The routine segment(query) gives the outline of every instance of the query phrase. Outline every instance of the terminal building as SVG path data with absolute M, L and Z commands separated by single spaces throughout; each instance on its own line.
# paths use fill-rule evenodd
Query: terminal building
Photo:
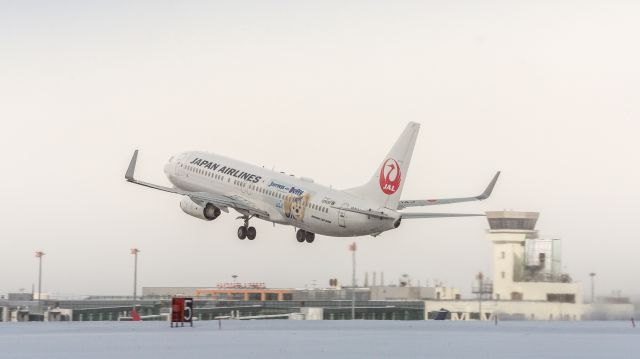
M 187 287 L 143 287 L 142 298 L 135 301 L 130 297 L 91 297 L 81 300 L 58 300 L 45 298 L 34 302 L 33 296 L 22 293 L 9 296 L 8 300 L 0 299 L 0 321 L 26 321 L 33 320 L 58 321 L 131 320 L 133 307 L 146 320 L 168 320 L 171 296 L 194 297 L 194 316 L 200 320 L 212 320 L 218 318 L 241 319 L 275 319 L 279 318 L 325 320 L 357 319 L 378 320 L 422 320 L 435 318 L 457 320 L 541 320 L 628 319 L 633 316 L 634 307 L 628 299 L 620 296 L 591 303 L 583 303 L 583 287 L 562 270 L 561 240 L 556 238 L 540 238 L 536 226 L 539 214 L 534 212 L 499 211 L 486 213 L 489 225 L 486 237 L 492 248 L 492 275 L 488 278 L 478 274 L 478 284 L 472 290 L 474 295 L 463 299 L 459 289 L 440 285 L 428 286 L 412 285 L 411 279 L 405 276 L 392 285 L 384 285 L 384 278 L 377 284 L 375 272 L 370 286 L 366 275 L 364 286 L 355 288 L 342 286 L 333 278 L 328 287 L 315 289 L 269 288 L 263 283 L 222 283 L 215 286 Z M 351 305 L 355 295 L 355 312 L 352 316 Z

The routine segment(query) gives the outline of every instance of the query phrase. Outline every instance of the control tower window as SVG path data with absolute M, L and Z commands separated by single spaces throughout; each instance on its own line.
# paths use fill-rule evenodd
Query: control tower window
M 490 218 L 489 220 L 490 228 L 493 230 L 499 230 L 503 229 L 512 230 L 534 230 L 537 219 L 517 218 Z

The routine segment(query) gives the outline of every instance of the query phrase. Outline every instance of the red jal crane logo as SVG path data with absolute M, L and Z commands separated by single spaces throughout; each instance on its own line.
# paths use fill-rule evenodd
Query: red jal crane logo
M 389 158 L 384 163 L 380 171 L 379 180 L 380 186 L 383 192 L 388 195 L 394 194 L 400 186 L 401 178 L 401 172 L 400 167 L 396 160 Z

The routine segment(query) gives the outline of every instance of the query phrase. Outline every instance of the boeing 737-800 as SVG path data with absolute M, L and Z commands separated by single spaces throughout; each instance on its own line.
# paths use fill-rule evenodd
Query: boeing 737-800
M 370 235 L 375 236 L 392 229 L 398 228 L 404 219 L 447 217 L 482 216 L 478 214 L 423 213 L 400 211 L 408 207 L 433 205 L 483 200 L 489 197 L 500 173 L 496 173 L 489 185 L 482 194 L 472 197 L 437 199 L 400 200 L 420 125 L 410 122 L 368 182 L 362 186 L 343 190 L 338 190 L 315 183 L 311 179 L 291 176 L 211 153 L 199 152 L 185 152 L 170 158 L 163 170 L 174 187 L 166 187 L 136 180 L 134 176 L 138 150 L 135 151 L 124 178 L 129 182 L 155 189 L 182 195 L 180 206 L 185 213 L 200 219 L 210 221 L 216 219 L 223 211 L 229 213 L 229 207 L 239 212 L 245 223 L 237 229 L 238 238 L 253 240 L 256 236 L 256 229 L 248 224 L 254 218 L 297 228 L 296 237 L 298 242 L 313 242 L 316 234 L 337 237 L 344 237 Z

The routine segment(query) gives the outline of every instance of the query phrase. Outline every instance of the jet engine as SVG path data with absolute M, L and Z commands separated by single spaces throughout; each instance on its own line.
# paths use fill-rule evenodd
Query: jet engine
M 210 221 L 215 219 L 221 214 L 221 210 L 217 207 L 210 203 L 205 203 L 204 207 L 190 199 L 189 197 L 184 197 L 180 203 L 180 208 L 186 213 L 194 217 L 204 220 Z

